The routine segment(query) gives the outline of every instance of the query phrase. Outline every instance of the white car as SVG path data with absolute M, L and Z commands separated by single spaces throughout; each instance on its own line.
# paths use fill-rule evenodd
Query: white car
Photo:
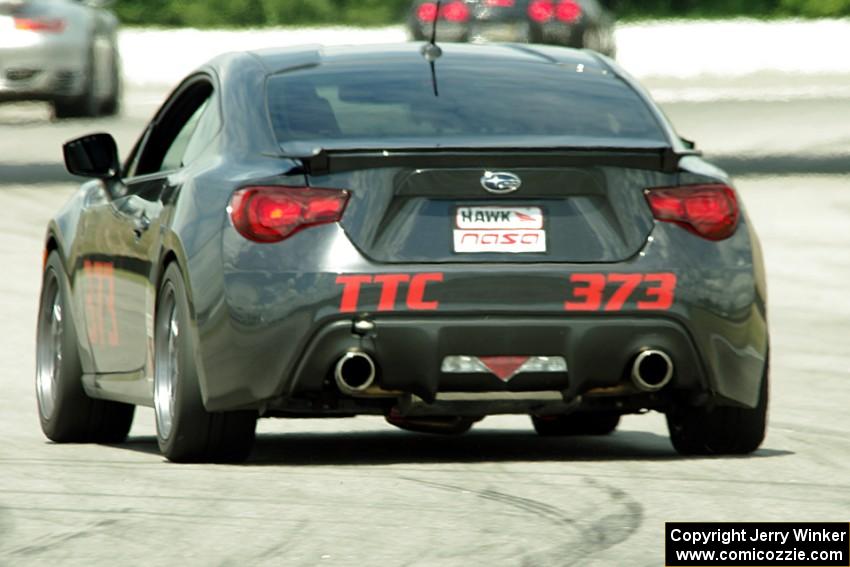
M 113 13 L 105 9 L 110 0 L 0 0 L 0 102 L 28 100 L 42 100 L 52 104 L 56 118 L 86 117 L 115 114 L 120 107 L 121 85 L 120 60 L 117 43 L 118 20 Z

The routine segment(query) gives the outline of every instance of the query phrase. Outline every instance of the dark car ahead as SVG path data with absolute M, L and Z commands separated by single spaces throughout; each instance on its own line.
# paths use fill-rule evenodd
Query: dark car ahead
M 569 47 L 593 49 L 611 57 L 616 55 L 616 43 L 614 35 L 614 19 L 609 10 L 598 0 L 444 0 L 439 8 L 435 0 L 414 0 L 408 18 L 408 28 L 411 38 L 415 40 L 430 39 L 435 22 L 437 26 L 437 38 L 442 41 L 466 42 L 495 41 L 552 44 Z
M 489 414 L 527 414 L 542 435 L 606 434 L 615 430 L 621 415 L 653 410 L 666 413 L 673 445 L 681 453 L 746 453 L 759 447 L 766 428 L 768 365 L 765 282 L 758 241 L 728 177 L 686 147 L 653 103 L 613 62 L 593 52 L 552 47 L 447 45 L 431 67 L 416 44 L 395 46 L 285 49 L 223 55 L 184 79 L 159 111 L 122 167 L 111 135 L 99 134 L 71 141 L 64 148 L 69 171 L 92 178 L 49 223 L 39 317 L 36 384 L 42 427 L 54 442 L 121 441 L 127 435 L 136 405 L 154 406 L 160 449 L 171 460 L 240 460 L 250 453 L 257 417 L 331 417 L 377 414 L 406 429 L 460 434 Z

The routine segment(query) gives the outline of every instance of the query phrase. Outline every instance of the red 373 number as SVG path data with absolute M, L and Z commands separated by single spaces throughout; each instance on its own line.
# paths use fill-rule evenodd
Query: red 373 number
M 574 274 L 569 278 L 572 285 L 570 298 L 564 304 L 565 310 L 582 312 L 599 311 L 621 311 L 628 300 L 634 299 L 638 310 L 669 310 L 673 304 L 677 279 L 674 273 L 651 273 L 647 274 L 631 273 L 617 273 L 605 274 L 588 273 L 584 274 Z

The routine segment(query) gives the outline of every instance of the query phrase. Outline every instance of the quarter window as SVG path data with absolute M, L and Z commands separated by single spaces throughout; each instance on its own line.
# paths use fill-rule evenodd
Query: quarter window
M 160 171 L 169 171 L 178 169 L 185 165 L 184 159 L 202 116 L 210 103 L 208 98 L 194 113 L 179 132 L 167 151 L 160 167 Z
M 206 81 L 198 81 L 183 90 L 171 103 L 166 113 L 157 121 L 143 145 L 138 156 L 131 159 L 130 176 L 141 176 L 179 169 L 194 160 L 208 145 L 219 129 L 220 124 L 212 85 Z

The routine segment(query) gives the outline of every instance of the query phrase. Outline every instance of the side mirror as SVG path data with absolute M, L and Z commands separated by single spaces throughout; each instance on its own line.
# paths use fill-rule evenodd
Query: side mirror
M 116 142 L 110 134 L 100 133 L 86 136 L 67 142 L 63 147 L 63 151 L 66 168 L 71 174 L 80 176 L 107 180 L 117 178 L 120 173 L 120 164 Z
M 687 149 L 691 150 L 695 150 L 696 148 L 696 142 L 693 141 L 683 137 L 680 137 L 680 139 L 683 144 Z

